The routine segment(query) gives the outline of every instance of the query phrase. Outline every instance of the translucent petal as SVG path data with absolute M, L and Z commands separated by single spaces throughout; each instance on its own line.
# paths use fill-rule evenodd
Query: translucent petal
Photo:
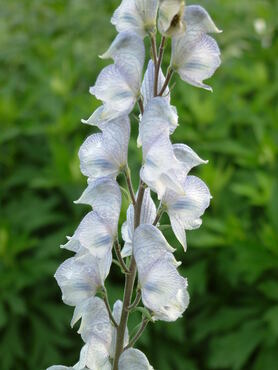
M 187 29 L 190 29 L 191 31 L 207 33 L 221 33 L 222 31 L 218 29 L 208 13 L 204 8 L 198 5 L 191 5 L 186 7 L 184 18 L 186 25 Z
M 117 300 L 114 305 L 113 308 L 113 316 L 115 319 L 118 325 L 120 322 L 122 312 L 122 308 L 123 306 L 122 301 L 118 300 Z M 113 358 L 115 353 L 117 336 L 117 329 L 113 327 L 112 334 L 112 342 L 111 346 L 110 353 L 111 358 Z M 124 348 L 127 344 L 128 346 L 129 338 L 128 329 L 126 328 L 124 340 Z
M 98 108 L 95 111 L 87 120 L 83 119 L 81 121 L 82 123 L 101 128 L 109 121 L 117 119 L 121 119 L 117 110 L 114 110 L 110 107 L 106 107 L 102 105 Z M 126 118 L 125 116 L 124 119 Z
M 126 80 L 128 84 L 132 91 L 137 95 L 140 89 L 142 74 L 142 70 L 144 65 L 145 55 L 145 49 L 144 44 L 142 39 L 134 33 L 130 32 L 121 32 L 116 38 L 106 53 L 105 53 L 100 57 L 104 59 L 112 58 Z
M 104 110 L 103 114 L 109 115 L 110 109 L 114 112 L 118 112 L 118 115 L 129 114 L 133 108 L 136 101 L 138 92 L 137 91 L 138 86 L 130 86 L 128 79 L 128 76 L 125 75 L 118 65 L 109 65 L 103 69 L 98 77 L 95 85 L 90 88 L 90 93 L 96 96 L 96 98 L 102 101 L 104 105 Z
M 144 108 L 145 107 L 146 107 L 149 102 L 153 99 L 154 95 L 154 87 L 155 69 L 154 64 L 152 60 L 150 60 L 146 71 L 144 77 L 141 89 L 141 93 L 143 97 Z M 159 73 L 158 84 L 158 91 L 162 91 L 161 90 L 165 81 L 165 78 L 161 69 L 160 69 Z M 165 92 L 165 96 L 168 103 L 170 103 L 170 92 L 168 86 Z
M 142 284 L 144 284 L 144 280 L 152 266 L 156 264 L 159 260 L 163 259 L 167 259 L 174 266 L 178 266 L 179 264 L 175 259 L 172 253 L 174 250 L 169 244 L 161 232 L 155 227 L 151 225 L 140 225 L 135 231 L 133 240 L 134 244 L 134 254 L 137 264 L 140 282 Z
M 122 370 L 153 370 L 153 367 L 149 364 L 148 360 L 144 354 L 140 351 L 136 349 L 129 349 L 125 351 L 124 351 L 120 357 L 119 362 L 119 369 Z
M 176 158 L 183 163 L 184 170 L 188 173 L 191 169 L 199 165 L 208 163 L 208 161 L 203 160 L 188 146 L 184 144 L 174 144 L 173 147 Z
M 94 211 L 101 217 L 107 221 L 111 228 L 113 234 L 115 235 L 117 232 L 118 221 L 121 208 L 121 192 L 119 186 L 116 181 L 108 178 L 101 178 L 94 181 L 89 181 L 89 184 L 87 188 L 84 192 L 79 200 L 74 203 L 83 204 L 88 204 L 92 206 Z
M 63 246 L 63 248 L 77 252 L 76 246 L 81 246 L 89 250 L 91 254 L 97 257 L 102 258 L 108 254 L 111 251 L 114 239 L 114 236 L 109 226 L 97 213 L 93 211 L 86 215 L 85 217 L 81 222 L 73 236 L 70 239 L 68 243 Z
M 104 285 L 104 281 L 108 274 L 112 263 L 112 255 L 110 252 L 105 258 L 101 259 L 94 257 L 87 253 L 80 256 L 73 257 L 68 259 L 60 266 L 55 274 L 55 278 L 62 291 L 62 298 L 65 303 L 72 306 L 80 304 L 83 301 L 95 295 L 98 288 Z
M 204 182 L 195 176 L 188 176 L 184 183 L 184 187 L 185 195 L 182 196 L 168 191 L 164 197 L 163 202 L 167 207 L 173 230 L 177 238 L 186 250 L 186 243 L 185 236 L 181 230 L 183 229 L 192 230 L 200 227 L 202 222 L 200 217 L 204 214 L 205 210 L 209 207 L 211 196 L 209 190 Z
M 99 124 L 103 132 L 89 136 L 79 150 L 80 166 L 83 174 L 91 179 L 95 179 L 101 177 L 116 177 L 117 175 L 126 164 L 127 160 L 128 145 L 130 136 L 130 124 L 128 116 L 123 116 L 115 120 L 110 121 L 105 124 Z
M 122 236 L 125 243 L 124 247 L 122 251 L 122 257 L 126 257 L 132 255 L 132 242 L 134 230 L 134 210 L 133 205 L 130 205 L 127 212 L 127 221 L 123 224 L 122 229 Z M 142 205 L 140 219 L 140 224 L 153 224 L 156 217 L 156 207 L 154 202 L 151 196 L 150 190 L 149 188 L 145 190 Z
M 110 153 L 107 153 L 105 149 L 106 146 L 102 135 L 103 134 L 100 133 L 89 136 L 81 147 L 79 152 L 80 164 L 81 171 L 84 175 L 94 179 L 101 177 L 106 176 L 116 177 L 119 171 L 119 166 L 117 162 L 112 159 Z
M 143 225 L 136 229 L 134 236 L 134 254 L 138 270 L 139 280 L 142 291 L 142 298 L 144 305 L 152 311 L 157 319 L 168 321 L 173 321 L 182 315 L 188 304 L 187 281 L 178 274 L 177 269 L 178 264 L 172 253 L 173 250 L 159 230 L 153 226 L 149 225 Z
M 128 31 L 130 30 L 135 32 L 142 37 L 146 36 L 147 32 L 153 32 L 155 28 L 156 22 L 156 16 L 158 4 L 158 0 L 123 0 L 120 6 L 116 10 L 111 20 L 111 23 L 116 26 L 117 32 Z
M 143 152 L 144 158 L 151 147 L 156 138 L 164 133 L 167 136 L 169 136 L 169 132 L 173 132 L 178 125 L 178 118 L 176 109 L 170 105 L 166 98 L 161 97 L 157 97 L 152 99 L 146 108 L 139 126 L 139 134 L 141 138 L 143 148 Z
M 182 34 L 185 30 L 185 25 L 183 20 L 185 4 L 184 0 L 160 0 L 159 14 L 158 23 L 158 28 L 160 33 L 165 36 L 172 36 Z
M 112 370 L 112 366 L 109 359 L 109 355 L 107 352 L 106 343 L 103 343 L 98 337 L 92 336 L 82 349 L 80 359 L 81 366 L 86 365 L 86 369 L 95 370 Z M 79 368 L 75 369 L 79 370 Z
M 173 69 L 177 71 L 183 80 L 194 86 L 203 88 L 212 91 L 211 87 L 203 83 L 203 80 L 205 80 L 212 76 L 221 63 L 220 56 L 220 51 L 215 40 L 209 36 L 205 34 L 188 30 L 183 36 L 173 38 L 172 45 L 172 50 L 171 65 Z
M 166 189 L 169 188 L 177 192 L 183 193 L 183 187 L 179 180 L 183 170 L 183 166 L 181 162 L 176 159 L 172 145 L 167 135 L 163 134 L 157 138 L 150 148 L 145 158 L 145 162 L 141 170 L 141 179 L 154 191 L 158 194 L 158 199 L 161 199 L 165 193 Z

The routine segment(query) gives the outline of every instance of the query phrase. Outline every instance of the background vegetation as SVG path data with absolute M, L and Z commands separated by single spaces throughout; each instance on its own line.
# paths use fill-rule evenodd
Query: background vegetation
M 179 249 L 178 257 L 184 261 L 183 273 L 190 281 L 191 304 L 183 319 L 173 324 L 159 323 L 149 327 L 140 343 L 155 368 L 161 370 L 276 370 L 278 365 L 278 234 L 278 167 L 277 163 L 278 139 L 278 2 L 269 0 L 200 0 L 225 32 L 217 37 L 223 53 L 223 65 L 212 80 L 214 95 L 186 85 L 177 79 L 173 101 L 178 107 L 181 121 L 173 140 L 185 142 L 210 161 L 209 165 L 201 167 L 197 173 L 208 183 L 214 198 L 200 230 L 189 233 L 189 249 L 185 256 L 172 234 L 167 234 L 169 241 Z M 0 370 L 42 370 L 54 363 L 72 364 L 76 362 L 81 344 L 80 338 L 69 327 L 72 309 L 64 305 L 53 275 L 60 262 L 70 255 L 58 247 L 65 242 L 65 235 L 71 235 L 88 208 L 72 205 L 85 187 L 85 179 L 80 174 L 77 154 L 79 146 L 92 130 L 79 124 L 81 118 L 86 118 L 100 104 L 87 93 L 104 64 L 96 56 L 107 49 L 116 32 L 108 20 L 119 3 L 119 0 L 0 0 L 0 289 Z M 114 300 L 121 295 L 122 278 L 114 268 L 109 287 Z M 130 159 L 132 170 L 137 170 L 139 161 L 136 150 L 136 124 L 134 120 Z

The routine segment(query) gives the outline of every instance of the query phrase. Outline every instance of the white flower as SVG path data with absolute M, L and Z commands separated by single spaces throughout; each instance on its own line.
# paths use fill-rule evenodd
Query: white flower
M 162 201 L 166 208 L 169 215 L 173 230 L 177 238 L 186 251 L 186 237 L 185 230 L 191 230 L 199 228 L 202 223 L 201 217 L 209 206 L 211 198 L 209 190 L 204 182 L 195 176 L 187 176 L 184 181 L 184 195 L 178 194 L 170 190 L 167 191 Z
M 183 33 L 185 29 L 185 25 L 183 21 L 183 18 L 185 6 L 185 0 L 160 0 L 159 13 L 158 24 L 158 28 L 160 33 L 165 36 L 170 36 L 177 35 Z
M 151 225 L 142 225 L 135 230 L 134 237 L 134 254 L 138 270 L 139 281 L 142 292 L 142 300 L 145 306 L 153 312 L 154 318 L 166 321 L 174 321 L 181 316 L 187 307 L 189 302 L 189 296 L 187 290 L 187 280 L 180 276 L 177 271 L 178 263 L 175 259 L 172 253 L 174 250 L 168 243 L 160 231 L 155 227 Z
M 127 160 L 128 145 L 130 136 L 130 125 L 128 116 L 124 116 L 115 120 L 107 122 L 102 128 L 102 133 L 94 134 L 88 137 L 79 150 L 80 166 L 82 173 L 92 179 L 94 179 L 105 176 L 115 178 L 122 169 L 126 166 Z
M 82 349 L 78 366 L 83 367 L 87 366 L 90 370 L 111 370 L 112 366 L 111 363 L 115 353 L 115 348 L 116 330 L 111 324 L 104 302 L 99 298 L 96 297 L 86 301 L 83 305 L 76 308 L 72 322 L 72 326 L 80 319 L 82 318 L 81 324 L 78 331 L 85 343 L 85 345 Z M 137 350 L 128 349 L 120 356 L 119 365 L 119 370 L 152 370 L 153 368 L 149 364 L 147 359 L 144 354 Z M 122 301 L 116 301 L 113 308 L 113 314 L 116 322 L 119 322 L 122 309 Z M 128 345 L 128 332 L 126 328 L 124 346 Z
M 104 258 L 100 259 L 91 255 L 87 252 L 68 259 L 60 265 L 55 274 L 55 278 L 62 291 L 62 298 L 65 303 L 72 306 L 77 306 L 89 298 L 95 296 L 98 289 L 104 286 L 104 282 L 110 270 L 112 259 L 112 252 L 108 253 Z
M 143 38 L 149 33 L 155 32 L 156 26 L 156 18 L 158 6 L 158 0 L 123 0 L 120 6 L 116 10 L 111 20 L 111 22 L 116 28 L 118 32 L 127 31 L 131 30 L 135 32 Z
M 143 150 L 143 156 L 145 157 L 148 151 L 151 147 L 156 138 L 163 133 L 168 136 L 174 132 L 178 125 L 178 116 L 177 111 L 175 107 L 170 105 L 168 99 L 163 97 L 156 97 L 151 99 L 146 107 L 139 126 L 139 131 L 140 141 L 142 142 Z
M 134 229 L 134 209 L 133 205 L 130 205 L 127 211 L 127 220 L 122 226 L 122 236 L 125 243 L 121 253 L 122 257 L 126 257 L 132 255 L 132 244 Z M 140 224 L 153 224 L 156 217 L 156 208 L 155 204 L 151 198 L 150 189 L 145 189 L 141 210 L 140 219 Z
M 121 207 L 121 192 L 118 184 L 113 180 L 109 178 L 100 178 L 94 181 L 90 180 L 88 182 L 88 186 L 81 196 L 79 200 L 75 201 L 76 204 L 86 204 L 90 205 L 97 214 L 104 219 L 105 219 L 106 223 L 110 225 L 111 231 L 114 236 L 117 232 L 118 223 Z
M 121 194 L 118 184 L 112 179 L 103 178 L 89 184 L 89 186 L 78 202 L 82 203 L 83 202 L 88 203 L 92 206 L 94 210 L 86 215 L 80 224 L 72 237 L 70 237 L 68 243 L 62 246 L 64 248 L 76 252 L 78 252 L 84 248 L 89 250 L 91 254 L 99 258 L 103 258 L 107 253 L 111 252 L 114 240 L 117 234 L 117 228 L 121 205 Z M 109 210 L 109 204 L 110 206 L 110 213 Z
M 125 351 L 124 351 L 120 357 L 119 362 L 119 370 L 153 370 L 153 368 L 149 363 L 145 355 L 140 351 L 136 349 L 129 349 Z
M 154 86 L 155 72 L 155 68 L 154 64 L 152 60 L 150 60 L 146 71 L 144 77 L 141 89 L 141 93 L 143 97 L 144 108 L 146 107 L 149 102 L 153 99 L 154 95 Z M 165 81 L 165 77 L 160 67 L 158 78 L 158 92 L 161 91 Z M 170 92 L 168 86 L 165 91 L 164 95 L 168 103 L 170 103 Z
M 104 105 L 102 114 L 109 117 L 109 112 L 114 117 L 117 111 L 118 115 L 129 114 L 133 108 L 135 103 L 138 98 L 140 91 L 140 87 L 145 56 L 145 51 L 144 44 L 141 38 L 134 33 L 128 32 L 123 32 L 118 35 L 107 52 L 100 57 L 105 58 L 111 58 L 114 60 L 115 64 L 105 67 L 101 72 L 97 79 L 95 86 L 90 88 L 90 93 L 96 96 L 97 99 L 102 100 Z
M 212 91 L 211 87 L 203 83 L 203 80 L 207 79 L 213 75 L 215 71 L 221 64 L 219 47 L 214 39 L 206 34 L 208 33 L 215 32 L 221 32 L 215 25 L 206 11 L 201 6 L 187 6 L 185 12 L 184 21 L 187 27 L 184 34 L 174 37 L 172 41 L 172 45 L 171 68 L 179 73 L 180 77 L 185 81 L 194 86 L 203 88 Z

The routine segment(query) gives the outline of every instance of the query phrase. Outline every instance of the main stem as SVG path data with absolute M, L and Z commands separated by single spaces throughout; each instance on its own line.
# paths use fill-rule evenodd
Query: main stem
M 136 275 L 137 270 L 136 266 L 136 262 L 134 256 L 132 255 L 129 269 L 130 273 L 126 275 L 125 284 L 123 303 L 123 307 L 122 311 L 121 318 L 117 331 L 117 340 L 114 361 L 113 370 L 118 370 L 119 357 L 123 351 L 124 345 L 124 340 L 125 332 L 127 325 L 129 313 L 128 308 L 130 306 Z M 142 204 L 144 195 L 145 189 L 143 182 L 141 180 L 137 198 L 134 211 L 134 230 L 140 225 L 140 220 Z

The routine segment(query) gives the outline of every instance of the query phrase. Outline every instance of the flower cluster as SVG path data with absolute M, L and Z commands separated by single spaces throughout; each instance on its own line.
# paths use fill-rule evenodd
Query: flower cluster
M 180 263 L 176 261 L 173 249 L 162 234 L 160 223 L 162 213 L 167 212 L 176 237 L 186 251 L 186 230 L 198 229 L 202 222 L 201 218 L 210 203 L 211 195 L 203 180 L 189 174 L 193 168 L 205 163 L 191 148 L 184 144 L 172 144 L 171 136 L 178 126 L 178 114 L 171 102 L 169 83 L 175 72 L 185 81 L 191 85 L 211 90 L 203 81 L 213 75 L 220 62 L 220 52 L 216 42 L 208 33 L 220 32 L 207 12 L 200 6 L 186 6 L 184 0 L 123 0 L 113 16 L 111 21 L 119 33 L 108 50 L 100 57 L 114 62 L 103 69 L 90 91 L 102 104 L 84 123 L 98 128 L 99 132 L 88 137 L 79 150 L 81 172 L 88 178 L 88 187 L 75 203 L 91 205 L 92 211 L 87 214 L 63 248 L 74 252 L 74 256 L 68 259 L 58 268 L 55 277 L 61 289 L 63 301 L 74 308 L 72 327 L 80 320 L 79 332 L 84 342 L 78 363 L 74 367 L 52 366 L 47 370 L 148 370 L 153 369 L 144 354 L 133 347 L 148 323 L 158 320 L 174 321 L 181 317 L 189 304 L 187 280 L 178 273 Z M 138 136 L 138 147 L 142 147 L 143 159 L 138 190 L 134 192 L 128 161 L 128 148 L 130 136 L 130 114 L 133 110 L 137 101 L 140 109 Z M 111 310 L 105 283 L 113 261 L 118 265 L 125 276 L 125 288 L 123 301 L 117 300 Z M 122 247 L 119 241 L 118 226 L 122 200 L 121 189 L 117 182 L 117 177 L 125 176 L 131 203 L 127 211 L 127 218 L 121 229 L 121 235 L 124 242 Z M 128 317 L 135 310 L 142 312 L 142 323 L 137 333 L 130 339 L 127 327 Z M 161 67 L 167 38 L 171 38 L 172 46 L 171 61 L 165 77 Z M 148 36 L 151 42 L 152 54 L 144 75 L 145 53 L 144 39 Z M 157 28 L 161 36 L 161 44 L 158 52 L 156 42 Z M 136 278 L 137 282 L 136 297 L 132 300 Z M 113 247 L 117 259 L 113 259 Z M 138 307 L 141 301 L 144 307 Z

